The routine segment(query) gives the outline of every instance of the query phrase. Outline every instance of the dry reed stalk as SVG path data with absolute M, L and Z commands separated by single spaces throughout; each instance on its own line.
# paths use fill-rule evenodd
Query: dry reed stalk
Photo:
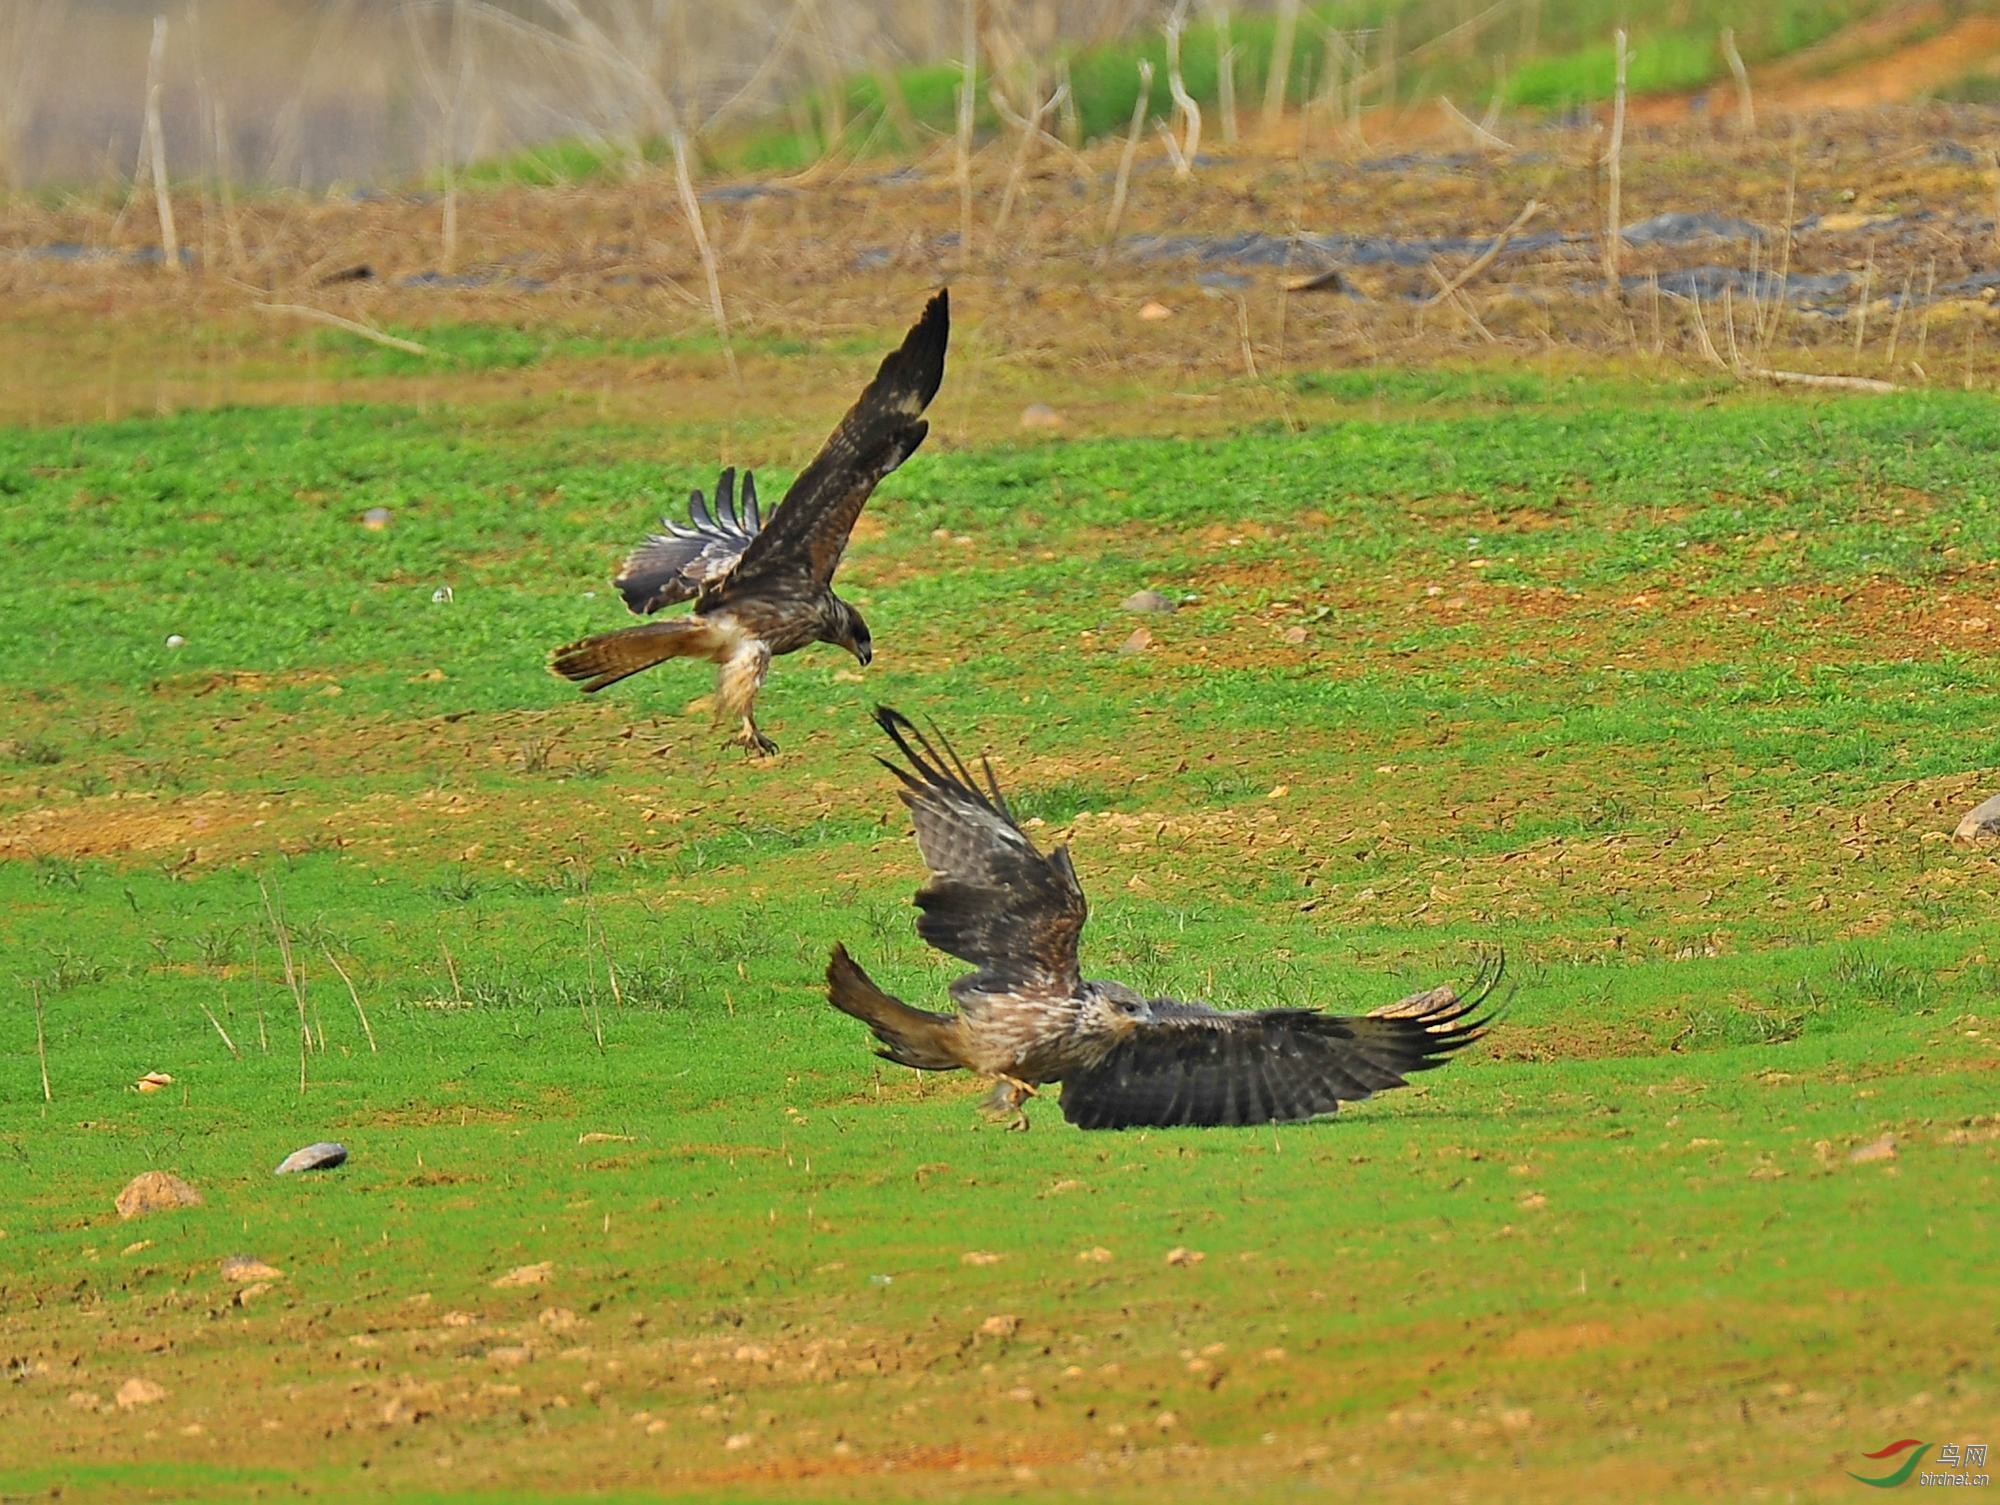
M 1780 384 L 1798 385 L 1816 388 L 1880 394 L 1895 393 L 1903 389 L 1895 383 L 1879 379 L 1837 374 L 1807 373 L 1761 367 L 1746 367 L 1740 374 L 1745 377 Z
M 1052 107 L 1058 112 L 1071 103 L 1067 83 L 1059 83 L 1050 105 L 1044 107 L 1033 121 L 1015 112 L 997 87 L 989 89 L 989 100 L 1004 123 L 1017 131 L 1032 134 L 1039 144 L 1048 146 L 1061 154 L 1083 185 L 1093 185 L 1097 177 L 1087 161 L 1058 136 L 1040 124 L 1040 113 L 1045 113 Z
M 327 960 L 348 990 L 371 1053 L 378 1053 L 377 1043 L 357 990 L 351 978 L 328 947 L 322 946 Z
M 229 248 L 232 268 L 240 273 L 248 264 L 233 188 L 233 165 L 228 149 L 228 137 L 225 103 L 218 97 L 213 108 L 214 158 L 218 196 L 225 238 Z
M 1783 237 L 1775 300 L 1768 316 L 1758 331 L 1757 346 L 1760 358 L 1768 354 L 1787 306 L 1789 283 L 1789 271 L 1793 245 L 1793 233 L 1798 165 L 1797 154 L 1797 138 L 1795 134 L 1787 184 Z
M 1994 198 L 1995 216 L 1993 236 L 1995 250 L 2000 252 L 2000 150 L 1989 151 L 1989 158 L 1994 171 Z
M 464 1007 L 464 999 L 456 966 L 447 946 L 440 940 L 440 949 L 447 968 L 449 978 L 452 985 L 454 1004 L 459 1007 Z
M 332 326 L 384 346 L 420 356 L 427 356 L 433 353 L 430 348 L 417 342 L 387 333 L 355 320 L 307 305 L 256 302 L 251 306 L 262 312 L 299 317 Z
M 145 102 L 145 132 L 147 137 L 153 194 L 161 232 L 164 263 L 170 272 L 178 274 L 182 271 L 177 234 L 167 176 L 164 138 L 160 107 L 168 19 L 162 13 L 154 18 L 151 46 L 149 51 Z
M 1516 216 L 1495 238 L 1488 248 L 1446 283 L 1442 289 L 1427 300 L 1425 306 L 1433 306 L 1457 293 L 1463 286 L 1481 273 L 1499 256 L 1511 239 L 1533 219 L 1543 207 L 1538 200 L 1530 200 Z
M 293 996 L 299 1027 L 300 1055 L 299 1089 L 302 1095 L 308 1088 L 308 1059 L 313 1043 L 303 979 L 296 965 L 289 935 L 267 886 L 260 877 L 259 888 L 276 940 L 284 973 L 284 979 Z
M 673 133 L 672 144 L 678 193 L 704 272 L 712 321 L 722 346 L 726 365 L 732 380 L 740 385 L 741 378 L 732 344 L 721 292 L 718 269 L 689 171 L 687 144 L 684 133 L 677 129 Z
M 1106 255 L 1116 235 L 1126 203 L 1130 176 L 1144 128 L 1145 117 L 1149 106 L 1153 71 L 1149 61 L 1141 59 L 1138 64 L 1139 87 L 1125 142 L 1115 176 L 1112 196 L 1104 233 Z
M 1626 86 L 1628 58 L 1626 32 L 1621 28 L 1615 32 L 1615 87 L 1613 119 L 1605 158 L 1607 178 L 1606 232 L 1604 252 L 1604 273 L 1608 292 L 1615 297 L 1620 287 L 1619 271 L 1621 240 L 1621 169 L 1622 143 L 1626 106 Z
M 972 200 L 971 165 L 978 49 L 977 0 L 964 0 L 962 15 L 962 78 L 958 89 L 955 168 L 960 197 L 960 258 L 962 266 L 969 266 L 971 254 Z
M 1267 132 L 1278 124 L 1284 108 L 1299 13 L 1299 0 L 1278 0 L 1272 53 L 1266 83 L 1262 113 L 1262 125 Z
M 1487 150 L 1511 153 L 1514 149 L 1512 145 L 1492 132 L 1487 126 L 1473 120 L 1462 112 L 1447 96 L 1439 95 L 1437 100 L 1447 115 L 1470 135 L 1475 145 Z
M 1474 330 L 1489 344 L 1499 344 L 1498 339 L 1479 318 L 1475 310 L 1462 291 L 1451 287 L 1448 280 L 1434 260 L 1426 264 L 1427 271 L 1440 288 L 1439 298 L 1449 301 Z M 1419 305 L 1419 315 L 1430 305 Z
M 241 1060 L 241 1054 L 221 1022 L 205 1003 L 201 1003 L 202 1010 L 220 1037 L 233 1058 Z
M 1744 62 L 1736 45 L 1733 28 L 1724 28 L 1721 34 L 1721 50 L 1734 80 L 1737 92 L 1739 129 L 1747 137 L 1755 132 L 1755 117 L 1751 84 Z
M 1909 301 L 1910 286 L 1913 273 L 1906 271 L 1894 313 L 1884 365 L 1886 369 L 1893 370 L 1903 322 Z
M 1237 120 L 1234 77 L 1234 49 L 1231 42 L 1230 11 L 1227 3 L 1216 3 L 1212 11 L 1214 28 L 1216 33 L 1218 111 L 1222 138 L 1226 146 L 1234 147 L 1237 142 Z
M 38 982 L 31 981 L 29 985 L 34 1008 L 37 1052 L 45 1103 L 52 1103 L 53 1099 L 47 1057 L 44 1027 L 44 1010 Z
M 1259 372 L 1254 352 L 1249 323 L 1247 300 L 1240 292 L 1236 297 L 1239 341 L 1246 376 L 1254 381 L 1259 379 Z
M 1922 362 L 1925 358 L 1935 289 L 1936 259 L 1933 255 L 1928 262 L 1926 288 L 1923 303 L 1923 312 L 1919 322 L 1917 352 L 1913 362 L 1921 373 Z
M 1163 25 L 1169 92 L 1181 115 L 1184 134 L 1180 148 L 1173 156 L 1176 177 L 1182 179 L 1189 177 L 1199 150 L 1202 122 L 1199 106 L 1185 87 L 1180 68 L 1180 39 L 1189 0 L 1177 0 Z
M 1865 264 L 1863 286 L 1855 311 L 1855 325 L 1853 351 L 1855 358 L 1859 357 L 1864 343 L 1872 291 L 1875 256 L 1874 246 L 1871 242 Z

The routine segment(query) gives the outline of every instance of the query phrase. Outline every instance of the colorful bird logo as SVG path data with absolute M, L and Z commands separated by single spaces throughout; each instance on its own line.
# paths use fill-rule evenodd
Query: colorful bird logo
M 1912 1449 L 1906 1461 L 1889 1474 L 1874 1479 L 1850 1472 L 1849 1476 L 1864 1484 L 1878 1488 L 1891 1488 L 1903 1485 L 1919 1467 L 1931 1444 L 1913 1439 L 1902 1439 L 1894 1442 L 1876 1451 L 1863 1454 L 1866 1458 L 1878 1460 L 1888 1459 Z

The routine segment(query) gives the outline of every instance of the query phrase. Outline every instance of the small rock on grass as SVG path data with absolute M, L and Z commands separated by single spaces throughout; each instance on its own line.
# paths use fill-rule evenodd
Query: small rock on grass
M 1967 843 L 2000 839 L 2000 794 L 1996 794 L 1976 807 L 1965 816 L 1954 831 L 1954 839 Z
M 1177 609 L 1178 603 L 1161 592 L 1149 588 L 1138 591 L 1121 602 L 1121 610 L 1138 613 L 1170 613 Z
M 124 1382 L 116 1393 L 115 1403 L 120 1410 L 127 1410 L 156 1403 L 166 1398 L 166 1392 L 162 1386 L 151 1380 L 141 1377 L 133 1377 Z
M 1139 309 L 1138 317 L 1142 320 L 1151 322 L 1169 319 L 1173 316 L 1173 310 L 1158 301 L 1149 301 Z
M 201 1194 L 187 1182 L 169 1172 L 149 1171 L 134 1178 L 116 1197 L 115 1206 L 121 1218 L 128 1219 L 150 1213 L 198 1205 L 203 1201 Z
M 1893 1133 L 1885 1133 L 1876 1139 L 1856 1147 L 1849 1152 L 1847 1158 L 1850 1164 L 1861 1164 L 1890 1161 L 1896 1159 L 1897 1151 Z
M 1038 402 L 1029 404 L 1020 414 L 1019 425 L 1025 429 L 1060 429 L 1065 421 L 1062 415 L 1048 404 Z
M 269 1281 L 283 1278 L 282 1272 L 254 1256 L 240 1255 L 225 1258 L 220 1263 L 220 1273 L 224 1279 L 233 1283 L 246 1284 Z
M 544 1262 L 518 1267 L 498 1277 L 490 1283 L 493 1289 L 504 1289 L 534 1286 L 547 1283 L 553 1275 L 553 1262 Z
M 1150 632 L 1143 628 L 1137 628 L 1120 647 L 1118 651 L 1121 655 L 1134 655 L 1142 652 L 1151 646 L 1154 641 Z
M 335 1142 L 317 1142 L 294 1152 L 276 1167 L 274 1174 L 283 1175 L 338 1167 L 346 1161 L 348 1153 L 343 1145 Z

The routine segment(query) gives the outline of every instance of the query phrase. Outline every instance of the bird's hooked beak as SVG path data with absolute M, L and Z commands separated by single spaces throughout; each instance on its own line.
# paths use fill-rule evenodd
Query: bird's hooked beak
M 872 641 L 864 639 L 850 645 L 850 650 L 856 658 L 860 665 L 865 668 L 873 661 Z

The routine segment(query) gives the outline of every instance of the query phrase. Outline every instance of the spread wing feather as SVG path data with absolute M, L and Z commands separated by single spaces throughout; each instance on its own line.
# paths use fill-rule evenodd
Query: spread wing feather
M 743 556 L 763 528 L 751 472 L 744 472 L 740 514 L 735 499 L 735 470 L 725 468 L 717 478 L 713 512 L 699 489 L 691 493 L 687 525 L 669 517 L 662 518 L 663 533 L 653 534 L 629 554 L 613 582 L 634 614 L 650 614 L 665 606 L 695 598 L 703 587 L 726 576 Z
M 901 713 L 879 706 L 875 718 L 911 765 L 909 769 L 881 760 L 902 782 L 901 798 L 910 809 L 920 851 L 931 875 L 916 896 L 919 934 L 927 944 L 973 965 L 976 971 L 955 981 L 949 991 L 962 1006 L 976 1005 L 982 995 L 1067 1000 L 1079 995 L 1078 940 L 1088 907 L 1064 847 L 1043 856 L 1017 825 L 986 764 L 984 790 L 940 735 L 941 752 Z
M 938 292 L 897 349 L 884 358 L 876 374 L 818 453 L 789 489 L 768 524 L 745 551 L 735 569 L 715 587 L 719 599 L 757 588 L 777 576 L 807 577 L 823 586 L 831 581 L 857 517 L 879 481 L 914 453 L 929 430 L 920 416 L 941 385 L 949 333 L 948 292 Z
M 1096 1066 L 1065 1079 L 1061 1102 L 1065 1118 L 1083 1128 L 1234 1126 L 1308 1119 L 1405 1083 L 1410 1073 L 1434 1068 L 1481 1036 L 1497 1012 L 1476 1013 L 1498 984 L 1504 961 L 1478 975 L 1465 997 L 1445 986 L 1360 1017 L 1292 1009 L 1234 1013 L 1171 1000 L 1152 1003 L 1152 1021 L 1141 1025 Z

